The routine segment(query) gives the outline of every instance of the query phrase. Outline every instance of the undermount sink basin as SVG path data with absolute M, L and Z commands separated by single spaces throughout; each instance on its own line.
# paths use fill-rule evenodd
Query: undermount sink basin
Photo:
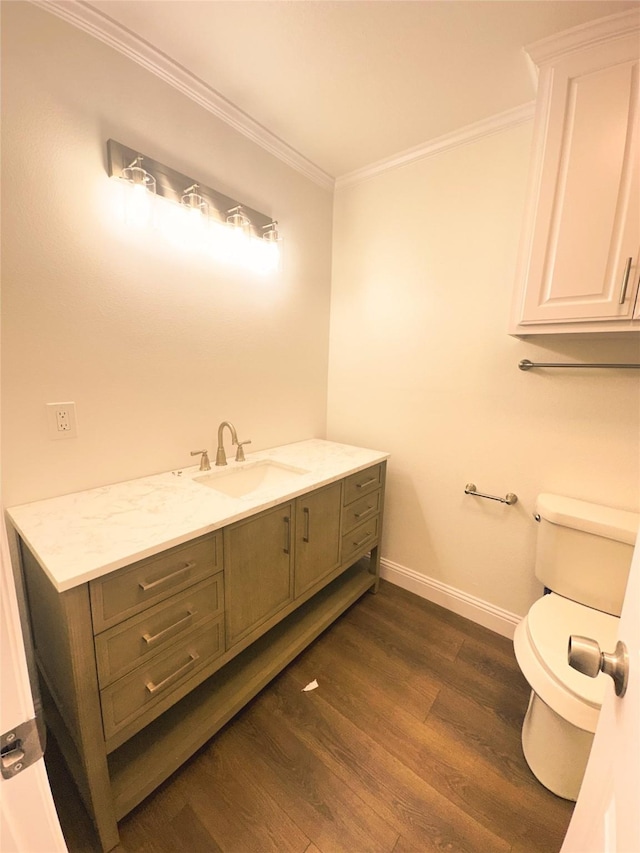
M 272 490 L 272 489 L 294 483 L 299 476 L 308 473 L 307 470 L 281 464 L 267 460 L 253 463 L 248 463 L 242 467 L 235 467 L 229 470 L 217 471 L 193 479 L 198 483 L 229 496 L 238 498 Z

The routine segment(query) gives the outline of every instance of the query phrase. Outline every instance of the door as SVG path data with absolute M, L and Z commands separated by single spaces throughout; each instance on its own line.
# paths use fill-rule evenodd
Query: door
M 526 323 L 565 322 L 632 318 L 635 295 L 634 284 L 638 271 L 638 238 L 640 215 L 638 200 L 638 85 L 637 36 L 622 42 L 618 58 L 616 47 L 598 46 L 589 51 L 574 52 L 551 67 L 542 67 L 541 76 L 551 88 L 542 170 L 522 320 Z
M 227 650 L 260 628 L 293 600 L 293 504 L 287 503 L 224 529 L 224 570 L 226 633 Z
M 61 853 L 67 850 L 57 817 L 49 785 L 43 757 L 20 770 L 9 778 L 0 780 L 0 849 L 5 853 Z M 34 719 L 35 714 L 28 673 L 15 588 L 12 574 L 5 526 L 3 517 L 0 533 L 0 567 L 1 601 L 0 636 L 2 689 L 0 693 L 0 732 L 4 735 L 26 722 Z
M 618 698 L 615 694 L 612 680 L 608 685 L 583 783 L 561 853 L 629 853 L 640 850 L 640 762 L 638 758 L 640 754 L 640 538 L 635 549 L 619 629 L 619 639 L 627 645 L 630 666 L 628 686 L 624 697 Z M 614 649 L 603 649 L 608 653 Z
M 340 523 L 342 504 L 342 483 L 338 482 L 308 494 L 296 500 L 295 596 L 297 597 L 308 590 L 340 565 Z

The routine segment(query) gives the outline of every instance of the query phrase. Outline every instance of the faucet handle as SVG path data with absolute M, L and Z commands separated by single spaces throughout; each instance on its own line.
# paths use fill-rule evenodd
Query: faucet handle
M 208 456 L 208 450 L 203 450 L 190 451 L 190 456 L 195 456 L 201 454 L 200 467 L 200 471 L 206 471 L 211 470 L 210 462 Z
M 243 445 L 250 444 L 252 443 L 250 439 L 245 441 L 237 443 L 237 450 L 235 460 L 237 462 L 241 462 L 245 461 L 245 454 L 243 449 Z

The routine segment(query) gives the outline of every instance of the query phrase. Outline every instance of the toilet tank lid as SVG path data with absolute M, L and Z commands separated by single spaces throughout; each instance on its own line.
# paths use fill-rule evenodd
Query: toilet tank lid
M 640 523 L 640 514 L 633 512 L 609 507 L 572 498 L 546 493 L 538 495 L 536 512 L 547 521 L 560 525 L 590 533 L 631 545 L 635 543 Z

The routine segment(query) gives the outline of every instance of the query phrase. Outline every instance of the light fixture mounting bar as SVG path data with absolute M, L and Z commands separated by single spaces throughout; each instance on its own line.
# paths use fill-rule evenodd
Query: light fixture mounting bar
M 241 205 L 243 212 L 250 220 L 252 232 L 257 236 L 262 236 L 264 229 L 272 224 L 273 218 L 254 209 L 249 206 L 206 185 L 197 179 L 178 172 L 135 149 L 130 148 L 110 138 L 107 142 L 107 162 L 109 176 L 122 177 L 123 170 L 141 155 L 143 168 L 156 180 L 156 194 L 180 205 L 186 189 L 198 184 L 198 192 L 209 205 L 210 212 L 222 222 L 226 221 L 228 211 Z

